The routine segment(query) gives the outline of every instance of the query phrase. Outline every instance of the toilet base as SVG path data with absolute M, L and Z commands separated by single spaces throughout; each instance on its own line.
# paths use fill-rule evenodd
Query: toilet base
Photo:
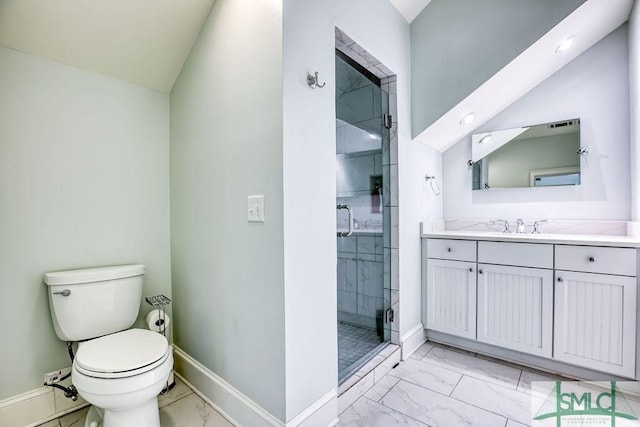
M 95 406 L 91 406 L 86 416 L 85 420 L 84 427 L 103 427 L 103 416 L 104 412 L 102 409 Z
M 112 411 L 105 409 L 104 413 L 104 423 L 103 427 L 130 427 L 134 426 L 139 427 L 160 427 L 159 411 L 157 397 L 155 397 L 143 405 L 127 410 Z
M 92 406 L 87 415 L 85 421 L 85 427 L 129 427 L 133 426 L 140 427 L 160 427 L 160 422 L 157 398 L 154 398 L 145 404 L 129 410 L 119 411 L 110 411 Z

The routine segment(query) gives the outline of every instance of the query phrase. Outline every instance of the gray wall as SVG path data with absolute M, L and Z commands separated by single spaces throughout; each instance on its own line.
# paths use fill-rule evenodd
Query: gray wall
M 169 100 L 168 95 L 0 47 L 0 218 L 0 336 L 2 360 L 0 388 L 0 400 L 41 386 L 44 373 L 71 365 L 64 344 L 55 335 L 51 321 L 46 290 L 42 282 L 43 274 L 48 271 L 132 263 L 146 263 L 144 295 L 163 294 L 171 297 L 169 253 Z
M 171 225 L 175 344 L 276 417 L 284 419 L 285 350 L 283 245 L 282 48 L 282 11 L 279 2 L 217 0 L 171 94 Z M 247 223 L 247 195 L 265 195 L 265 223 Z
M 476 131 L 478 133 L 575 118 L 581 118 L 581 146 L 589 148 L 589 154 L 581 160 L 581 186 L 485 191 L 471 191 L 471 168 L 466 167 L 466 161 L 471 158 L 471 135 L 443 153 L 444 184 L 444 218 L 513 218 L 526 216 L 530 218 L 626 220 L 630 219 L 630 171 L 628 30 L 624 24 L 564 67 Z
M 415 137 L 506 65 L 583 3 L 585 0 L 482 0 L 432 0 L 411 24 L 412 120 L 412 135 Z

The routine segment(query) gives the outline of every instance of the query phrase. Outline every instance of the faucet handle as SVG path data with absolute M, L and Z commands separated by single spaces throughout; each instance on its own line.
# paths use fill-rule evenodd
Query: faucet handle
M 548 222 L 548 220 L 537 220 L 539 221 L 535 221 L 533 225 L 533 229 L 532 234 L 540 234 L 539 227 L 540 224 Z
M 516 232 L 521 234 L 525 232 L 525 227 L 524 222 L 522 219 L 518 218 L 516 221 Z
M 511 233 L 508 220 L 498 219 L 494 220 L 492 220 L 489 224 L 491 225 L 498 224 L 502 225 L 504 228 L 502 232 L 505 233 Z

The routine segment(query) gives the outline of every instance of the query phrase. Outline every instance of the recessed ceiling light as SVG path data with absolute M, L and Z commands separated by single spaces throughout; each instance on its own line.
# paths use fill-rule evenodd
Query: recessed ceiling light
M 575 40 L 575 36 L 572 36 L 564 40 L 559 43 L 556 49 L 556 53 L 558 53 L 566 51 L 571 48 Z
M 472 112 L 463 117 L 460 122 L 461 125 L 465 125 L 469 124 L 475 120 L 475 113 Z
M 488 143 L 492 140 L 493 136 L 490 134 L 485 136 L 478 142 L 479 144 Z

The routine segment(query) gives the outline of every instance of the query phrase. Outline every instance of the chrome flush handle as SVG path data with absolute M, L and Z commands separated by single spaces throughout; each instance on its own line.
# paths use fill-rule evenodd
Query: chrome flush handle
M 54 295 L 62 295 L 64 297 L 68 297 L 71 293 L 72 292 L 68 289 L 65 289 L 65 290 L 57 292 L 53 292 Z

